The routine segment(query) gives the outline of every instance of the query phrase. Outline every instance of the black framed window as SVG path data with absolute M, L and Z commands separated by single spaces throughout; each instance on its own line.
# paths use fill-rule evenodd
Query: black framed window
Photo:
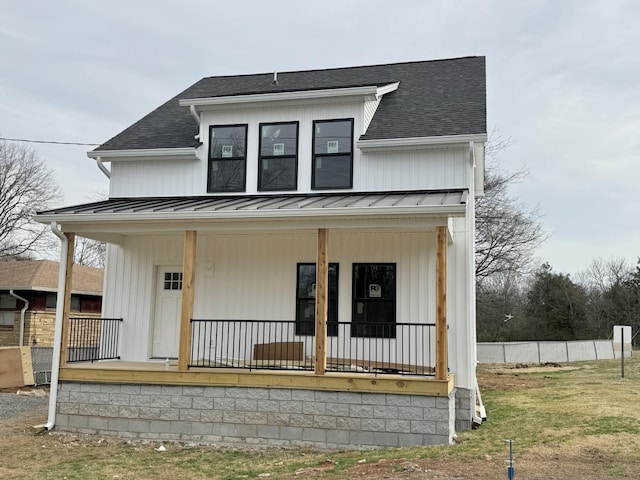
M 353 288 L 352 292 L 353 298 L 351 336 L 356 337 L 396 338 L 396 263 L 353 263 Z
M 284 122 L 280 123 L 260 123 L 260 152 L 258 178 L 258 189 L 264 191 L 274 191 L 293 190 L 297 189 L 298 124 L 298 122 Z
M 182 272 L 164 272 L 164 281 L 163 290 L 182 290 L 182 286 L 183 276 Z
M 315 309 L 316 287 L 316 263 L 297 263 L 296 302 L 296 335 L 315 335 Z M 328 267 L 328 303 L 327 336 L 337 336 L 338 332 L 338 283 L 339 263 L 330 263 Z
M 210 142 L 209 155 L 208 192 L 233 192 L 246 191 L 246 159 L 247 137 L 247 125 L 239 125 L 211 126 L 209 138 Z
M 353 133 L 354 123 L 353 119 L 343 119 L 341 120 L 318 120 L 313 122 L 312 189 L 318 190 L 323 189 L 347 189 L 353 187 Z

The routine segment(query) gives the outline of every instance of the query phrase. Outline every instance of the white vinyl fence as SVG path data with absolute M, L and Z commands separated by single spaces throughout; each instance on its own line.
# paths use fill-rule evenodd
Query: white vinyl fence
M 588 340 L 586 341 L 549 341 L 477 343 L 477 357 L 479 363 L 545 363 L 550 362 L 559 363 L 620 358 L 620 351 L 614 351 L 613 340 Z M 625 357 L 631 356 L 631 350 L 625 352 Z

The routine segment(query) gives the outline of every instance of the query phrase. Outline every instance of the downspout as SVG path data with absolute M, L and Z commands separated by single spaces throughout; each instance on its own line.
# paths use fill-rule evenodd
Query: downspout
M 190 112 L 193 117 L 200 128 L 200 117 L 198 113 L 197 112 L 195 105 L 191 105 L 190 108 Z M 193 137 L 197 140 L 201 139 L 200 138 L 200 133 L 199 133 Z
M 103 172 L 106 177 L 110 179 L 111 175 L 111 173 L 103 163 L 102 160 L 103 159 L 99 156 L 95 158 L 98 168 Z
M 68 249 L 68 242 L 67 238 L 61 231 L 57 223 L 52 221 L 50 228 L 52 232 L 61 240 L 61 248 L 56 309 L 56 316 L 54 332 L 54 340 L 52 364 L 52 372 L 49 403 L 48 420 L 45 426 L 45 430 L 51 430 L 55 424 L 55 420 L 57 397 L 61 347 L 65 285 L 66 281 L 66 260 Z
M 477 375 L 474 369 L 474 391 L 473 395 L 475 400 L 472 412 L 472 423 L 480 425 L 487 419 L 486 410 L 482 398 L 477 379 Z M 477 163 L 475 149 L 475 142 L 471 141 L 470 140 L 469 145 L 472 167 L 474 170 L 473 174 L 474 184 L 474 197 L 476 194 L 475 183 Z M 477 354 L 477 346 L 476 344 L 475 361 L 476 367 L 478 363 Z M 475 213 L 475 199 L 474 201 L 474 215 Z M 475 228 L 475 220 L 474 222 L 474 230 Z
M 20 317 L 20 322 L 19 345 L 20 347 L 24 346 L 24 337 L 25 315 L 26 311 L 29 306 L 29 301 L 26 299 L 16 294 L 12 288 L 9 292 L 10 295 L 23 302 L 24 302 L 24 306 L 21 310 Z

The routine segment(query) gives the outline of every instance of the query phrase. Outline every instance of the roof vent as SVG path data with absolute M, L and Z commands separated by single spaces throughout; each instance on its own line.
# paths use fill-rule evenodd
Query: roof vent
M 273 77 L 272 85 L 278 85 L 278 77 L 277 79 L 278 73 L 276 72 L 274 72 Z

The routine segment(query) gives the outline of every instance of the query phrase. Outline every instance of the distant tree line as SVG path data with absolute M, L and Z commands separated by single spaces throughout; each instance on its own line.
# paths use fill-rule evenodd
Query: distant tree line
M 477 304 L 478 341 L 572 340 L 599 339 L 611 338 L 614 325 L 630 325 L 634 334 L 640 330 L 640 259 L 634 267 L 622 260 L 595 260 L 587 271 L 580 273 L 575 281 L 567 274 L 555 272 L 547 262 L 530 275 L 514 274 L 497 275 L 478 283 Z M 639 347 L 637 335 L 633 341 L 634 347 Z
M 556 273 L 548 263 L 536 262 L 535 251 L 548 237 L 541 227 L 539 210 L 522 205 L 508 190 L 511 185 L 526 178 L 527 171 L 511 173 L 501 169 L 497 160 L 497 155 L 510 146 L 511 142 L 493 134 L 487 145 L 487 164 L 485 176 L 485 196 L 478 201 L 476 215 L 476 305 L 478 341 L 574 340 L 611 338 L 613 325 L 630 325 L 634 334 L 640 330 L 640 257 L 636 266 L 627 264 L 624 260 L 596 260 L 573 280 L 568 274 Z M 634 346 L 639 346 L 640 337 L 635 337 Z

